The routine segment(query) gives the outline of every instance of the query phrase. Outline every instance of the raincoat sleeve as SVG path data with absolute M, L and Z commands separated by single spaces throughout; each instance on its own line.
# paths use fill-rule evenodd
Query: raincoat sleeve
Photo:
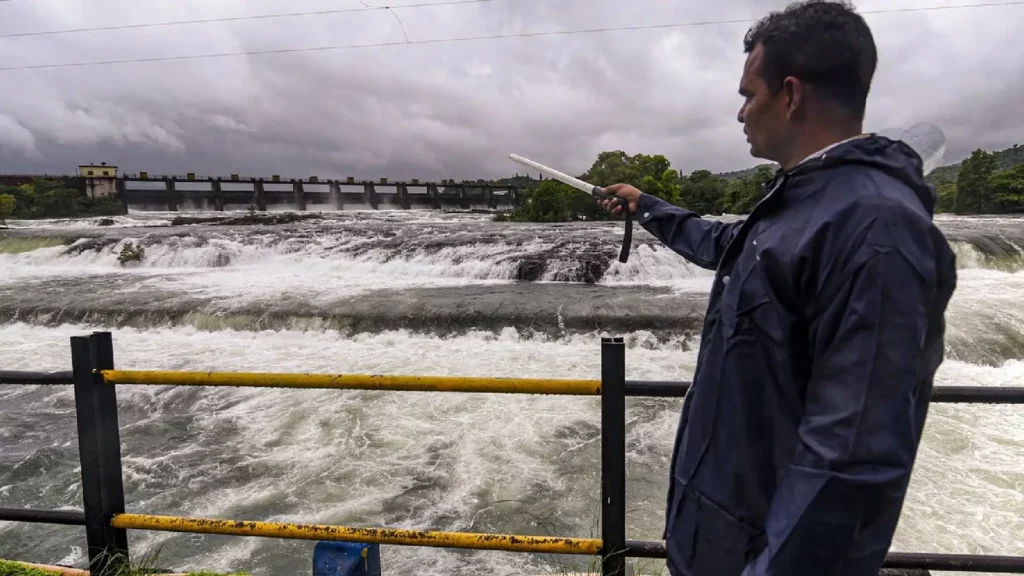
M 681 208 L 652 195 L 640 194 L 635 217 L 636 221 L 668 247 L 693 263 L 707 269 L 716 269 L 729 241 L 742 222 L 726 223 L 702 219 L 697 213 Z
M 920 240 L 905 241 L 911 233 L 895 224 L 877 226 L 849 259 L 828 254 L 816 285 L 828 287 L 810 298 L 810 354 L 813 366 L 805 396 L 805 414 L 799 428 L 799 442 L 791 463 L 783 471 L 766 518 L 766 549 L 745 568 L 742 576 L 800 576 L 827 573 L 842 558 L 858 558 L 867 565 L 881 563 L 890 544 L 917 449 L 920 431 L 915 427 L 915 413 L 927 407 L 929 389 L 918 399 L 918 366 L 926 362 L 924 344 L 928 327 L 928 305 L 935 292 L 933 255 L 920 250 Z M 894 510 L 884 517 L 881 510 Z

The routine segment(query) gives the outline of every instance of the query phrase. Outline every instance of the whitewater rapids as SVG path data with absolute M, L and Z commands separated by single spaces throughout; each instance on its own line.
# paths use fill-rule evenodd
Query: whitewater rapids
M 99 226 L 99 219 L 16 223 L 0 236 L 0 370 L 62 370 L 70 368 L 69 336 L 111 329 L 117 367 L 146 369 L 598 378 L 601 334 L 626 335 L 628 378 L 688 380 L 694 369 L 696 338 L 713 273 L 686 264 L 640 230 L 628 265 L 615 262 L 622 224 L 529 225 L 492 223 L 482 216 L 423 211 L 325 215 L 324 219 L 281 226 L 170 226 L 172 214 L 133 214 Z M 569 397 L 123 386 L 118 389 L 125 488 L 130 512 L 350 525 L 598 537 L 600 407 L 596 399 Z M 934 405 L 931 412 L 893 550 L 1024 555 L 1024 409 L 1018 406 Z M 948 315 L 947 360 L 939 370 L 936 385 L 1024 386 L 1024 221 L 1017 218 L 939 218 L 958 254 L 960 281 Z M 71 388 L 1 386 L 0 391 L 0 505 L 74 509 L 82 505 Z M 662 530 L 669 461 L 681 400 L 631 398 L 627 403 L 628 537 L 658 540 Z M 160 551 L 160 564 L 178 569 L 247 570 L 272 576 L 308 572 L 313 542 L 131 531 L 133 554 Z M 389 574 L 532 574 L 586 567 L 587 559 L 384 546 L 383 569 Z M 0 522 L 0 558 L 84 565 L 84 529 Z M 121 267 L 116 258 L 127 241 L 145 247 L 144 261 Z M 642 561 L 640 573 L 658 573 L 662 564 Z

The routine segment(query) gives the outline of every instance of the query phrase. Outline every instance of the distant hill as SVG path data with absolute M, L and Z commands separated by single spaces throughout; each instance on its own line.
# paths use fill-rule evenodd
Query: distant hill
M 749 176 L 755 173 L 757 169 L 763 166 L 767 166 L 774 172 L 779 169 L 779 165 L 775 163 L 766 163 L 768 164 L 763 164 L 746 169 L 737 171 L 727 172 L 715 174 L 715 176 L 721 177 L 729 180 L 741 178 Z
M 994 153 L 997 163 L 997 170 L 1003 170 L 1020 164 L 1024 164 L 1024 145 L 1017 144 L 1012 147 Z M 957 163 L 940 167 L 935 169 L 926 179 L 930 184 L 937 187 L 949 183 L 955 183 L 959 173 L 960 163 Z
M 508 186 L 510 185 L 519 188 L 526 188 L 529 184 L 539 181 L 535 178 L 531 178 L 530 176 L 520 175 L 517 174 L 515 177 L 502 178 L 495 181 L 496 185 Z
M 1012 147 L 994 153 L 997 161 L 998 170 L 1003 170 L 1024 163 L 1024 145 L 1018 144 Z M 960 163 L 937 167 L 930 173 L 926 179 L 931 184 L 937 187 L 943 184 L 955 182 L 959 173 Z M 754 173 L 759 166 L 743 170 L 720 173 L 715 175 L 727 179 L 735 179 L 745 177 Z M 776 163 L 765 164 L 770 167 L 773 172 L 779 168 Z

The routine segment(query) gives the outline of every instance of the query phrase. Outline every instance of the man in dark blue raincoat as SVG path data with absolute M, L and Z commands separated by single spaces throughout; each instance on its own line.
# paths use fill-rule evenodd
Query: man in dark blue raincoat
M 692 387 L 685 400 L 672 465 L 665 534 L 671 574 L 690 576 L 874 576 L 879 572 L 896 527 L 926 416 L 935 371 L 943 359 L 944 312 L 955 285 L 954 255 L 932 221 L 935 195 L 923 178 L 921 157 L 904 143 L 862 132 L 862 119 L 877 56 L 870 30 L 861 17 L 843 4 L 809 1 L 772 14 L 751 28 L 745 39 L 747 58 L 739 89 L 744 102 L 738 116 L 754 156 L 778 162 L 782 166 L 747 219 L 730 223 L 708 220 L 623 184 L 607 188 L 627 200 L 638 222 L 670 248 L 697 265 L 715 270 Z

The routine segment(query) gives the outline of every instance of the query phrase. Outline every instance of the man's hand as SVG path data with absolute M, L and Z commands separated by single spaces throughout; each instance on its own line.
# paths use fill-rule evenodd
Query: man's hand
M 630 212 L 635 213 L 637 209 L 638 201 L 641 191 L 633 186 L 626 184 L 614 184 L 603 188 L 604 191 L 618 196 L 627 200 Z M 610 199 L 600 200 L 601 206 L 607 211 L 613 214 L 618 215 L 622 213 L 622 205 L 618 202 Z

